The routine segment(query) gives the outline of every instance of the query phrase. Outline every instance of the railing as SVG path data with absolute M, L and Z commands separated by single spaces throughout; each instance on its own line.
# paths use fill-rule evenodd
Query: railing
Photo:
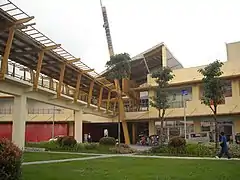
M 32 108 L 28 109 L 28 114 L 64 114 L 64 113 L 63 109 L 59 109 L 45 108 Z M 11 107 L 7 108 L 0 108 L 0 114 L 3 114 L 8 115 L 13 113 L 13 108 Z
M 20 80 L 27 81 L 25 82 L 33 83 L 33 79 L 35 71 L 28 68 L 24 66 L 14 62 L 10 60 L 8 60 L 8 69 L 7 73 L 8 75 Z M 59 81 L 56 80 L 48 77 L 48 76 L 41 74 L 40 75 L 38 83 L 38 86 L 49 89 L 50 90 L 57 91 L 57 86 L 58 88 Z M 75 89 L 75 87 L 70 86 L 63 83 L 61 90 L 61 93 L 70 97 L 74 97 Z M 84 102 L 88 102 L 88 94 L 84 92 L 80 91 L 79 94 L 80 94 L 78 99 L 84 101 Z M 93 96 L 90 104 L 97 105 L 98 100 L 99 99 Z M 1 63 L 1 58 L 0 61 Z

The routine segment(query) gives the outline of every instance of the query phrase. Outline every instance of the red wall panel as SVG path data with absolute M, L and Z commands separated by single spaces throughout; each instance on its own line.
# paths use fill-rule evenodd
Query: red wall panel
M 12 136 L 12 124 L 10 123 L 2 123 L 4 124 L 0 124 L 0 138 L 6 138 L 10 140 L 11 140 Z
M 52 124 L 46 123 L 27 123 L 26 125 L 26 129 L 25 138 L 26 142 L 34 142 L 47 141 L 51 138 L 52 134 Z M 12 124 L 10 123 L 9 123 L 0 124 L 0 138 L 4 137 L 10 139 L 11 141 L 12 135 Z M 54 130 L 55 131 L 54 134 L 55 136 L 60 135 L 68 135 L 68 123 L 55 123 Z
M 40 123 L 31 123 L 27 124 L 25 138 L 27 143 L 28 142 L 33 142 L 48 141 L 52 136 L 52 124 Z M 54 136 L 61 135 L 68 135 L 68 124 L 66 123 L 62 124 L 55 124 L 54 129 Z

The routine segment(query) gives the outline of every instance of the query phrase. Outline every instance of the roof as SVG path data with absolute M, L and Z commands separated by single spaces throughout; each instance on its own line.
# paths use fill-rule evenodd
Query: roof
M 135 56 L 131 58 L 131 80 L 135 81 L 137 85 L 143 84 L 143 83 L 147 82 L 147 75 L 156 69 L 162 66 L 161 61 L 162 63 L 162 47 L 165 46 L 166 48 L 167 54 L 166 52 L 167 60 L 167 64 L 170 68 L 175 69 L 183 68 L 182 64 L 174 57 L 170 51 L 163 42 L 154 46 Z M 101 73 L 102 75 L 107 76 L 107 73 L 111 70 L 107 69 L 105 71 Z
M 17 29 L 15 32 L 11 50 L 10 58 L 12 62 L 16 63 L 19 67 L 32 69 L 36 69 L 37 64 L 38 54 L 43 48 L 58 44 L 39 31 L 35 28 L 33 23 L 27 23 L 31 24 L 25 28 Z M 71 63 L 67 63 L 66 67 L 65 72 L 63 83 L 75 88 L 77 80 L 77 77 L 80 72 L 84 72 L 81 81 L 81 91 L 88 93 L 89 87 L 91 81 L 95 80 L 93 96 L 98 96 L 99 94 L 100 87 L 111 83 L 104 78 L 95 79 L 101 75 L 97 73 L 88 66 L 81 61 Z M 8 36 L 8 31 L 4 31 L 8 27 L 18 20 L 25 18 L 30 16 L 23 11 L 10 1 L 6 0 L 5 2 L 0 2 L 0 26 L 1 30 L 0 37 L 0 54 L 4 53 L 5 44 L 7 40 Z M 68 61 L 72 60 L 79 59 L 61 47 L 56 48 L 56 49 L 48 51 L 44 54 L 43 65 L 41 71 L 42 76 L 47 76 L 57 80 L 59 80 L 61 64 Z M 104 98 L 107 97 L 107 89 L 113 89 L 114 85 L 105 87 Z M 26 24 L 22 24 L 22 27 L 26 26 Z

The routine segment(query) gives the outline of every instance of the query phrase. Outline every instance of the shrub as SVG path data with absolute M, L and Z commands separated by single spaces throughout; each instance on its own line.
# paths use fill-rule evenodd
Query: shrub
M 22 163 L 22 151 L 15 145 L 10 141 L 6 139 L 0 139 L 0 180 L 20 180 L 22 175 L 21 165 Z
M 129 154 L 137 152 L 133 149 L 131 148 L 125 148 L 120 146 L 120 147 L 117 146 L 113 148 L 110 148 L 110 150 L 112 153 L 123 154 Z
M 61 143 L 62 141 L 61 146 L 66 147 L 74 147 L 77 143 L 78 142 L 74 139 L 75 138 L 70 136 L 66 136 L 62 138 L 64 139 L 61 140 Z
M 97 149 L 98 148 L 98 144 L 96 143 L 86 143 L 85 145 L 84 143 L 84 147 L 86 150 L 90 150 Z
M 61 146 L 62 146 L 62 141 L 65 136 L 60 136 L 62 137 L 58 137 L 56 142 Z
M 115 138 L 111 137 L 104 137 L 102 138 L 101 138 L 99 142 L 101 146 L 102 145 L 107 145 L 111 146 L 116 144 L 116 142 Z
M 240 145 L 238 144 L 231 144 L 229 147 L 229 151 L 232 157 L 236 158 L 240 158 Z
M 180 137 L 175 137 L 171 138 L 168 144 L 170 148 L 171 147 L 178 148 L 186 146 L 186 140 L 184 138 Z

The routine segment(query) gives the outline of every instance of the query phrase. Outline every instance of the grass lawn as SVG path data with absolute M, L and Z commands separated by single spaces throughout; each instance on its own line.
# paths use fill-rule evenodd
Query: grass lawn
M 86 157 L 90 157 L 87 155 L 71 154 L 50 153 L 44 152 L 24 152 L 23 159 L 24 162 L 42 161 L 49 160 L 53 160 L 66 159 L 77 158 Z
M 23 166 L 23 172 L 24 180 L 63 180 L 77 180 L 81 179 L 88 180 L 127 180 L 240 180 L 240 173 L 239 169 L 240 165 L 240 161 L 202 160 L 159 159 L 141 158 L 114 157 L 116 158 L 99 159 L 84 161 L 67 162 L 56 164 L 31 165 Z

